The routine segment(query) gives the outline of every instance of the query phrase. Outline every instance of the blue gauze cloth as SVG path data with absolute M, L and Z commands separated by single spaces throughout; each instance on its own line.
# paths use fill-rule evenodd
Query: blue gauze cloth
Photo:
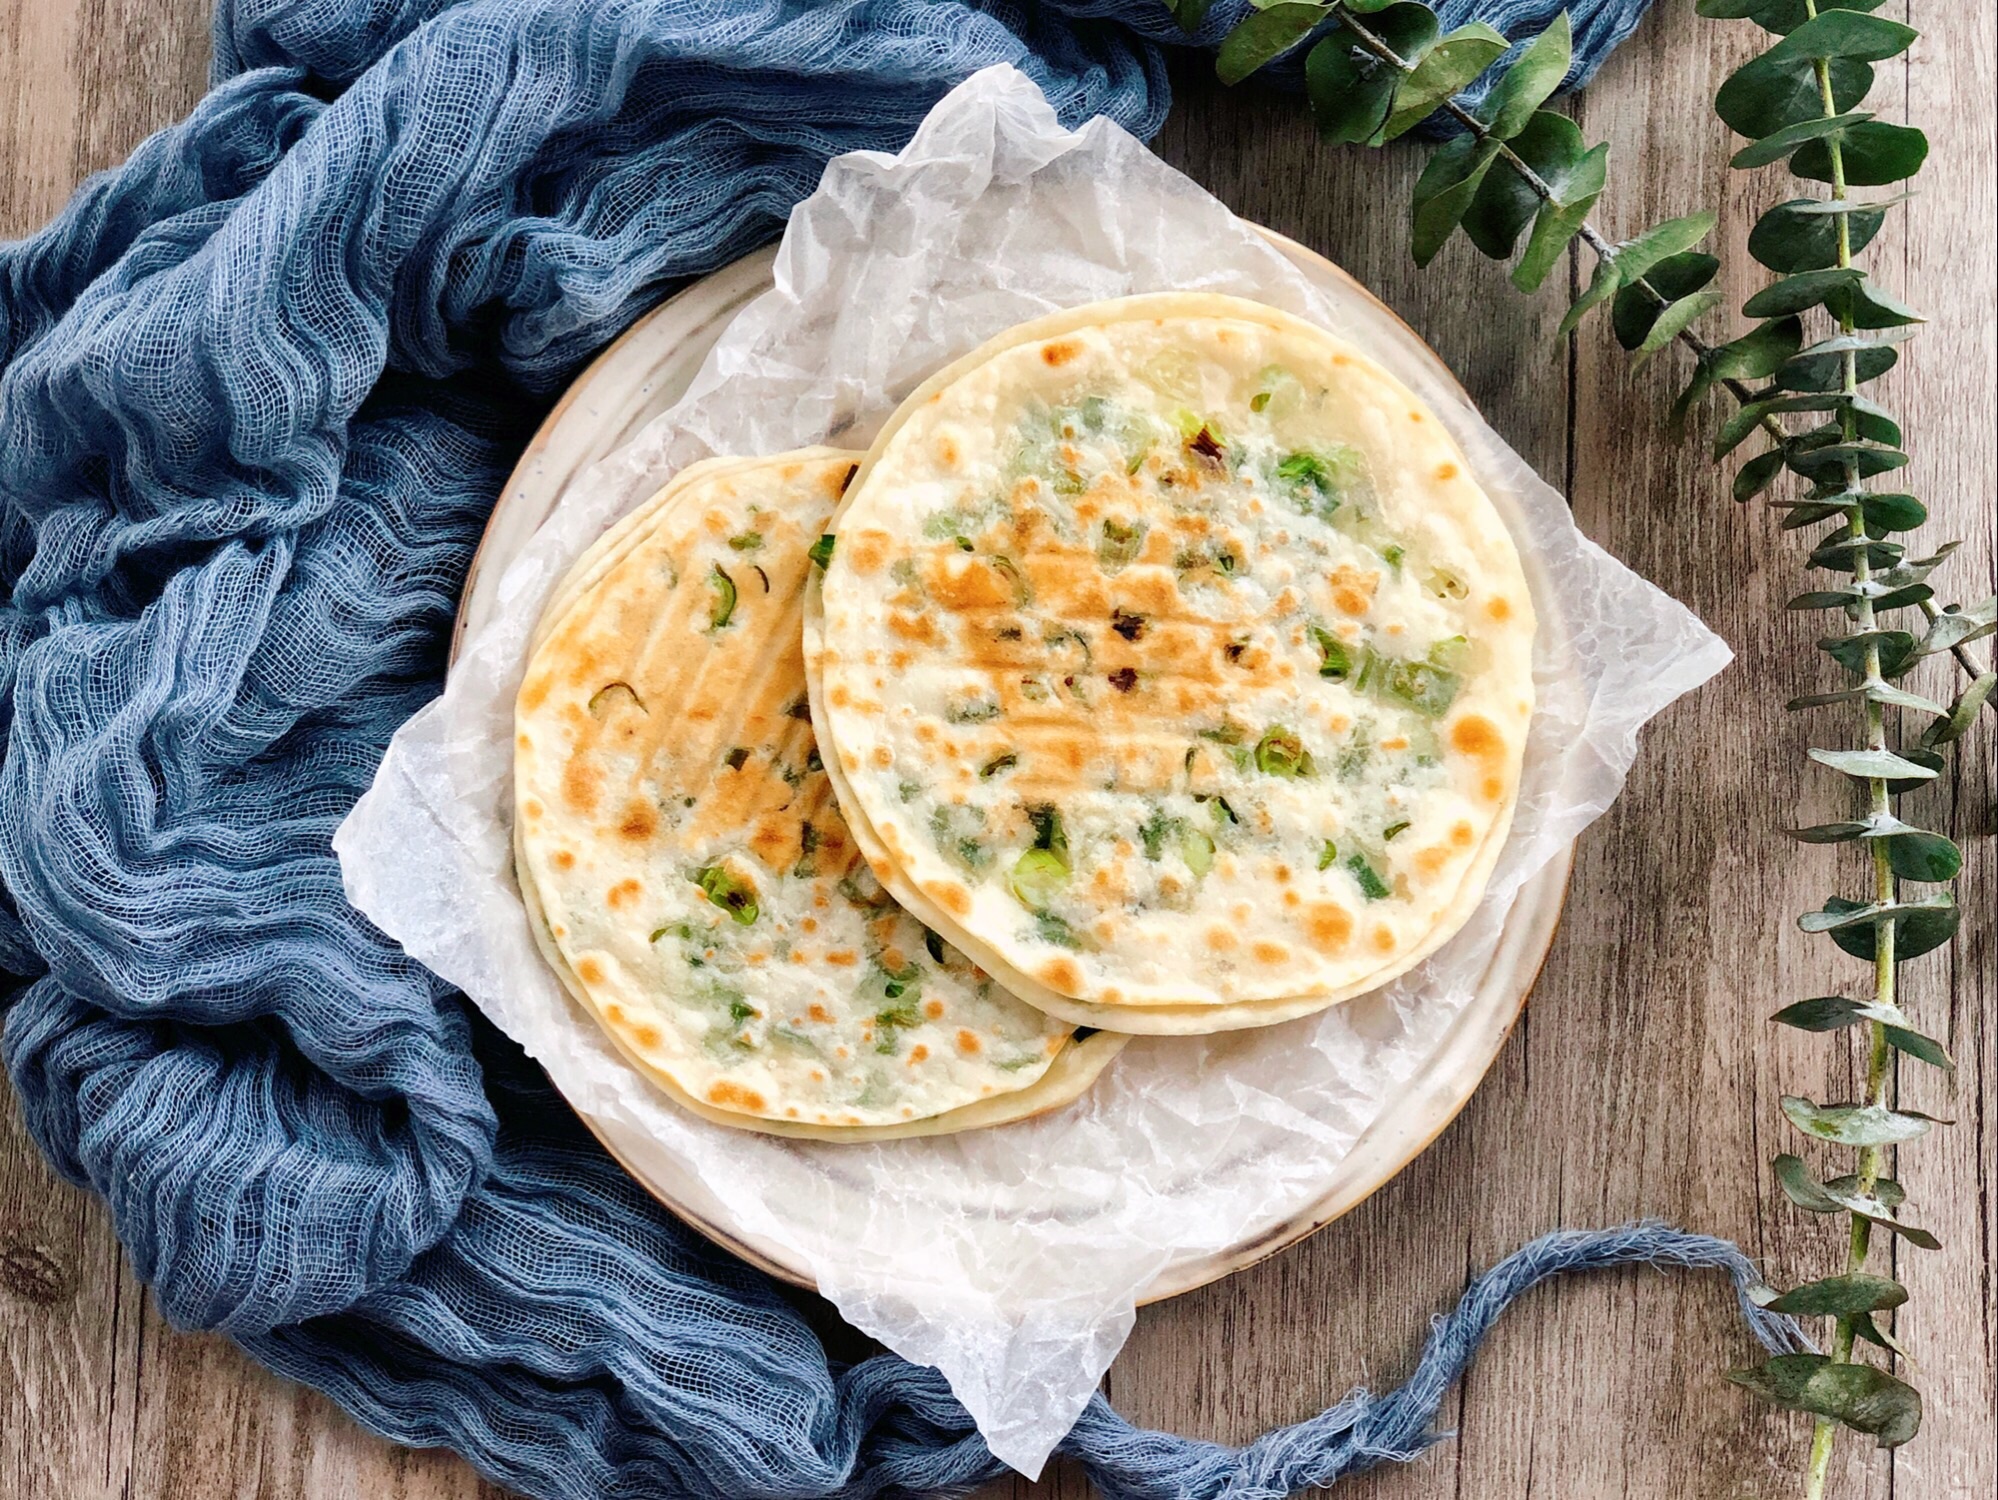
M 47 230 L 0 249 L 0 784 L 0 961 L 8 973 L 4 1054 L 28 1127 L 62 1173 L 104 1195 L 139 1274 L 177 1325 L 217 1329 L 397 1441 L 454 1447 L 499 1483 L 533 1496 L 811 1497 L 962 1488 L 998 1467 L 937 1374 L 887 1356 L 839 1364 L 780 1290 L 665 1215 L 604 1156 L 516 1049 L 348 907 L 329 842 L 401 721 L 438 692 L 456 595 L 494 494 L 551 399 L 593 353 L 680 282 L 771 238 L 835 152 L 899 146 L 952 83 L 999 61 L 1027 71 L 1070 124 L 1101 112 L 1148 136 L 1166 112 L 1165 49 L 1185 41 L 1156 0 L 1066 0 L 1029 6 L 920 0 L 802 4 L 760 0 L 236 0 L 217 13 L 215 86 L 190 116 L 84 187 Z M 1642 1261 L 1722 1267 L 1744 1288 L 1754 1273 L 1725 1243 L 1644 1227 L 1540 1240 L 1481 1279 L 1434 1334 L 1412 1382 L 1383 1399 L 1363 1395 L 1239 1451 L 1133 1430 L 1097 1399 L 1065 1444 L 1112 1497 L 1273 1496 L 1424 1447 L 1440 1397 L 1506 1301 L 1554 1270 Z M 1576 4 L 1581 77 L 1637 20 L 1644 0 Z M 1448 0 L 1444 17 L 1537 29 L 1554 0 Z M 1765 1342 L 1790 1347 L 1788 1325 L 1748 1311 Z M 1241 9 L 1224 2 L 1198 39 L 1211 46 Z

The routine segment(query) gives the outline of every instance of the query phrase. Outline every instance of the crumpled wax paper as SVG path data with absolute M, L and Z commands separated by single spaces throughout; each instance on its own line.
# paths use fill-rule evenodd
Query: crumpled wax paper
M 1581 536 L 1563 500 L 1493 433 L 1393 317 L 1356 291 L 1322 290 L 1221 204 L 1105 119 L 1066 131 L 1030 80 L 1003 66 L 979 73 L 942 100 L 901 154 L 856 153 L 831 161 L 817 191 L 794 210 L 775 264 L 775 286 L 738 314 L 679 403 L 578 479 L 499 583 L 497 609 L 467 640 L 444 693 L 396 734 L 375 781 L 335 839 L 351 900 L 413 956 L 464 991 L 543 1065 L 560 1091 L 644 1178 L 678 1182 L 703 1215 L 802 1264 L 848 1320 L 910 1360 L 940 1367 L 999 1458 L 1035 1476 L 1128 1336 L 1139 1296 L 1167 1265 L 1228 1248 L 1320 1198 L 1329 1172 L 1431 1053 L 1470 998 L 1516 893 L 1618 794 L 1643 722 L 1725 665 L 1729 651 L 1694 616 Z M 713 1126 L 675 1109 L 628 1066 L 543 965 L 513 883 L 510 840 L 513 700 L 541 604 L 573 558 L 609 524 L 693 460 L 835 442 L 861 448 L 907 391 L 938 367 L 1015 323 L 1083 302 L 1157 290 L 1208 290 L 1253 297 L 1302 315 L 1367 347 L 1445 419 L 1516 532 L 1543 623 L 1536 656 L 1540 694 L 1517 814 L 1485 898 L 1459 936 L 1400 982 L 1311 1019 L 1211 1038 L 1136 1038 L 1079 1105 L 1019 1126 L 873 1146 L 799 1143 Z

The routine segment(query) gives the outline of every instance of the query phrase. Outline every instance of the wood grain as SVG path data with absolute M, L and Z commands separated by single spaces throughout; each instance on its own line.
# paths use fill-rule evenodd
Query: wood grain
M 1779 611 L 1800 578 L 1800 550 L 1763 511 L 1735 508 L 1696 439 L 1676 444 L 1661 429 L 1676 366 L 1632 373 L 1599 322 L 1568 345 L 1553 340 L 1563 289 L 1527 299 L 1459 242 L 1425 273 L 1407 263 L 1404 215 L 1419 157 L 1410 149 L 1363 157 L 1319 150 L 1293 103 L 1252 86 L 1224 94 L 1187 65 L 1160 151 L 1238 210 L 1331 255 L 1400 310 L 1463 376 L 1496 428 L 1572 501 L 1587 533 L 1699 611 L 1738 651 L 1739 665 L 1654 725 L 1625 797 L 1583 840 L 1568 920 L 1526 1017 L 1478 1097 L 1433 1149 L 1361 1209 L 1297 1249 L 1228 1281 L 1147 1312 L 1105 1386 L 1133 1420 L 1230 1442 L 1314 1412 L 1358 1382 L 1382 1389 L 1404 1374 L 1429 1323 L 1474 1272 L 1546 1228 L 1656 1216 L 1735 1238 L 1793 1279 L 1832 1268 L 1840 1245 L 1825 1223 L 1773 1206 L 1765 1159 L 1785 1142 L 1779 1094 L 1850 1095 L 1858 1059 L 1835 1042 L 1780 1033 L 1763 1019 L 1782 1003 L 1850 980 L 1824 943 L 1796 935 L 1791 918 L 1831 888 L 1841 857 L 1788 845 L 1777 830 L 1836 809 L 1840 788 L 1798 771 L 1811 729 L 1779 705 L 1812 682 L 1811 624 Z M 168 1330 L 121 1259 L 101 1204 L 56 1182 L 9 1108 L 0 1108 L 0 1496 L 7 1500 L 326 1500 L 350 1496 L 461 1500 L 498 1494 L 450 1455 L 402 1453 L 360 1432 L 326 1402 L 261 1372 L 224 1340 Z M 1750 1350 L 1717 1279 L 1629 1272 L 1545 1288 L 1503 1322 L 1446 1415 L 1460 1435 L 1417 1463 L 1342 1488 L 1370 1500 L 1793 1494 L 1805 1429 L 1720 1385 L 1717 1370 Z M 1972 919 L 1956 946 L 1907 966 L 1907 1005 L 1956 1052 L 1954 1081 L 1908 1066 L 1903 1099 L 1959 1121 L 1901 1153 L 1899 1173 L 1947 1249 L 1896 1254 L 1913 1299 L 1897 1323 L 1929 1401 L 1924 1436 L 1891 1458 L 1845 1443 L 1834 1490 L 1842 1499 L 1979 1500 L 1998 1492 L 1994 1382 L 1998 1052 L 1994 1026 L 1992 750 L 1988 714 L 1948 783 L 1925 795 L 1971 856 L 1959 893 Z M 1927 37 L 1913 58 L 1884 69 L 1876 106 L 1898 117 L 1909 99 L 1935 144 L 1920 198 L 1867 255 L 1884 279 L 1938 314 L 1888 386 L 1916 454 L 1910 482 L 1936 512 L 1936 534 L 1968 539 L 1945 592 L 1968 599 L 1991 589 L 1998 464 L 1998 262 L 1993 261 L 1995 28 L 1990 8 L 1941 0 L 1890 0 Z M 27 233 L 57 211 L 75 183 L 187 109 L 202 88 L 207 20 L 203 0 L 0 0 L 0 235 Z M 1575 108 L 1589 136 L 1612 141 L 1611 189 L 1600 215 L 1613 232 L 1718 202 L 1726 286 L 1755 285 L 1745 232 L 1780 180 L 1725 172 L 1730 143 L 1705 108 L 1713 86 L 1754 42 L 1748 28 L 1695 21 L 1690 4 L 1665 0 Z M 994 1488 L 1066 1500 L 1087 1488 L 1059 1467 L 1043 1485 Z

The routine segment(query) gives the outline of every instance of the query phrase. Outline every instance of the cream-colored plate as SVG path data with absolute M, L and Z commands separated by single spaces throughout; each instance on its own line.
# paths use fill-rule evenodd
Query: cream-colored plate
M 484 621 L 495 606 L 498 579 L 554 508 L 571 480 L 677 401 L 736 312 L 770 286 L 774 249 L 754 253 L 686 288 L 636 323 L 585 370 L 543 422 L 499 496 L 466 580 L 454 633 L 453 657 L 467 630 Z M 1139 1300 L 1149 1303 L 1192 1290 L 1273 1254 L 1346 1213 L 1390 1179 L 1434 1139 L 1467 1102 L 1508 1036 L 1552 942 L 1567 889 L 1572 851 L 1565 851 L 1522 888 L 1475 994 L 1422 1068 L 1346 1155 L 1328 1170 L 1321 1196 L 1305 1210 L 1259 1226 L 1233 1246 L 1170 1263 Z M 811 1286 L 807 1272 L 785 1259 L 783 1249 L 741 1230 L 693 1174 L 634 1169 L 635 1156 L 659 1157 L 629 1126 L 583 1115 L 584 1122 L 643 1186 L 676 1215 L 755 1265 L 792 1284 Z M 1263 231 L 1309 280 L 1344 296 L 1360 295 L 1384 313 L 1389 333 L 1450 376 L 1419 338 L 1336 265 L 1282 236 Z

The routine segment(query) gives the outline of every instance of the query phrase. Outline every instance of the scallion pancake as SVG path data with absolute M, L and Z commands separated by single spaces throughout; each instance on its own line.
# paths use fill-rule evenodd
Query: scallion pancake
M 835 519 L 836 548 L 808 606 L 807 663 L 820 742 L 828 747 L 848 822 L 888 890 L 1024 997 L 1087 1023 L 1147 1030 L 1208 1030 L 1288 1018 L 1378 986 L 1435 950 L 1475 906 L 1509 823 L 1532 705 L 1533 606 L 1511 537 L 1437 416 L 1360 351 L 1302 320 L 1241 299 L 1171 294 L 1080 308 L 1006 333 L 915 391 L 879 436 Z
M 820 767 L 805 707 L 799 631 L 807 557 L 855 463 L 853 455 L 817 450 L 760 461 L 718 461 L 692 467 L 583 556 L 550 601 L 516 705 L 516 857 L 522 892 L 551 964 L 627 1055 L 678 1102 L 712 1120 L 777 1133 L 849 1141 L 972 1128 L 1047 1110 L 1078 1096 L 1117 1045 L 1109 1036 L 1073 1043 L 1070 1028 L 1017 1000 L 891 901 L 858 855 Z

